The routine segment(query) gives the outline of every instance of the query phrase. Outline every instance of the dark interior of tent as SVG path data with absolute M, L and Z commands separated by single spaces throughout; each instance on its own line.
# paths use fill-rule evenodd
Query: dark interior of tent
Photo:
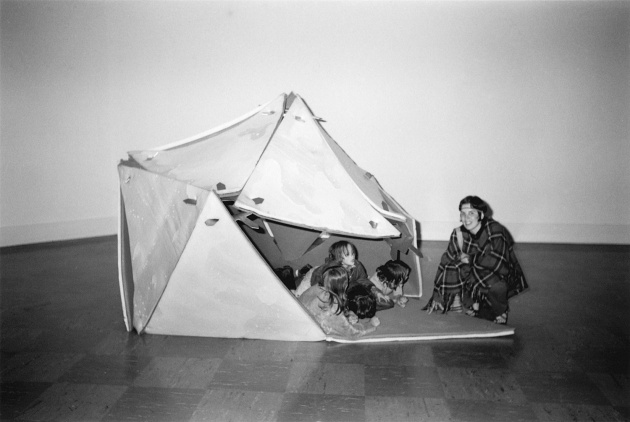
M 307 266 L 316 267 L 324 263 L 331 245 L 340 240 L 345 240 L 354 244 L 358 251 L 358 259 L 365 267 L 369 275 L 373 274 L 379 266 L 391 259 L 404 261 L 411 269 L 417 268 L 415 262 L 417 249 L 414 244 L 402 250 L 397 247 L 401 242 L 397 243 L 391 239 L 370 239 L 348 236 L 340 234 L 324 234 L 320 231 L 311 229 L 263 219 L 252 213 L 243 213 L 233 206 L 233 200 L 224 200 L 224 203 L 239 224 L 239 226 L 271 268 L 275 270 L 290 267 L 294 273 Z M 412 270 L 405 286 L 405 295 L 418 298 L 421 294 L 421 273 Z M 389 221 L 398 228 L 402 225 L 395 221 Z

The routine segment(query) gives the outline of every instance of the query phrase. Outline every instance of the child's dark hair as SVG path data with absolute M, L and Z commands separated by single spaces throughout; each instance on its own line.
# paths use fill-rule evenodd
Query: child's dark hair
M 350 242 L 346 241 L 338 241 L 331 245 L 329 249 L 329 254 L 328 261 L 334 261 L 341 262 L 345 256 L 353 255 L 357 261 L 359 258 L 357 249 L 355 245 Z
M 410 267 L 402 261 L 398 260 L 390 260 L 376 269 L 376 275 L 380 281 L 394 291 L 402 284 L 406 283 L 407 280 L 411 271 Z
M 288 266 L 276 268 L 275 267 L 274 271 L 278 277 L 289 290 L 295 290 L 296 286 L 294 273 L 292 267 Z
M 328 302 L 328 306 L 332 307 L 336 303 L 337 305 L 336 314 L 340 314 L 345 309 L 346 301 L 346 291 L 348 287 L 348 272 L 341 266 L 333 266 L 326 269 L 322 274 L 323 282 L 323 288 L 329 293 Z
M 346 309 L 356 314 L 359 319 L 370 318 L 375 316 L 377 308 L 376 297 L 368 287 L 363 284 L 358 283 L 354 283 L 347 289 L 347 296 Z

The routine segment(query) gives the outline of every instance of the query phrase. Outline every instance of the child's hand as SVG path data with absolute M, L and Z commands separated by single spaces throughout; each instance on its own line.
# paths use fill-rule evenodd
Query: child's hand
M 376 292 L 377 300 L 379 302 L 383 303 L 387 303 L 391 301 L 391 299 L 386 295 L 380 292 Z
M 399 306 L 404 308 L 406 305 L 409 299 L 407 297 L 403 296 L 402 296 L 397 299 L 397 303 Z
M 462 263 L 469 264 L 470 262 L 470 256 L 468 254 L 462 253 L 460 256 L 460 260 Z
M 349 322 L 352 324 L 355 324 L 359 322 L 359 318 L 358 317 L 355 313 L 351 312 L 350 312 L 347 317 Z
M 374 325 L 372 326 L 376 327 L 380 325 L 380 321 L 378 317 L 372 317 L 370 321 L 371 325 Z

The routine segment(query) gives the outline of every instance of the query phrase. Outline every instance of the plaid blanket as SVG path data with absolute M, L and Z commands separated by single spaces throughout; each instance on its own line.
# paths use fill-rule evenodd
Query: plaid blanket
M 509 232 L 499 223 L 492 219 L 487 219 L 477 234 L 472 234 L 462 226 L 461 230 L 463 235 L 463 251 L 459 248 L 457 240 L 456 229 L 452 231 L 447 249 L 442 256 L 434 283 L 434 291 L 440 294 L 442 298 L 447 298 L 454 294 L 466 292 L 475 299 L 481 299 L 490 286 L 499 281 L 506 281 L 508 288 L 508 298 L 519 293 L 528 287 L 524 274 L 513 250 L 514 242 Z M 470 263 L 466 264 L 460 261 L 460 256 L 462 252 L 470 255 Z

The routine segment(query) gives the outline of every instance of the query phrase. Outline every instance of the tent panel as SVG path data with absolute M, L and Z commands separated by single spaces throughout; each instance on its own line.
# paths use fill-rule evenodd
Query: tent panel
M 233 127 L 248 119 L 254 115 L 260 112 L 268 113 L 270 104 L 279 101 L 283 102 L 286 101 L 287 96 L 285 93 L 281 94 L 273 100 L 259 106 L 245 114 L 231 121 L 222 124 L 211 129 L 190 137 L 155 148 L 151 151 L 160 151 L 169 150 L 197 142 L 202 138 L 217 134 Z
M 216 190 L 219 195 L 239 192 L 250 175 L 273 133 L 283 113 L 285 96 L 281 95 L 254 115 L 220 132 L 208 134 L 179 146 L 164 150 L 152 150 L 132 152 L 130 154 L 142 167 L 152 172 L 162 174 L 207 190 Z
M 368 201 L 322 137 L 319 127 L 305 104 L 297 97 L 284 118 L 235 204 L 239 208 L 252 211 L 261 216 L 278 221 L 319 230 L 373 238 L 396 237 L 400 234 Z
M 276 244 L 282 253 L 283 257 L 288 261 L 299 259 L 319 237 L 321 232 L 305 229 L 297 229 L 293 226 L 290 226 L 273 222 L 267 222 L 267 226 L 271 229 L 272 234 Z
M 391 251 L 391 259 L 399 259 L 409 266 L 411 270 L 408 280 L 404 287 L 404 292 L 405 296 L 418 298 L 421 297 L 423 293 L 422 288 L 422 273 L 419 256 L 410 251 L 398 253 L 398 251 L 393 247 Z
M 323 331 L 305 309 L 274 274 L 233 220 L 225 206 L 215 194 L 211 192 L 193 231 L 155 311 L 146 328 L 147 333 L 161 334 L 297 341 L 319 341 L 325 338 Z
M 125 215 L 128 226 L 130 254 L 133 265 L 134 296 L 133 303 L 133 326 L 141 333 L 161 295 L 194 227 L 200 208 L 198 203 L 204 203 L 207 192 L 144 170 L 122 164 L 119 167 L 122 194 L 124 199 Z
M 357 165 L 320 125 L 319 129 L 337 158 L 341 163 L 357 186 L 363 193 L 368 201 L 380 212 L 387 217 L 404 221 L 405 217 L 395 202 L 393 203 L 384 192 L 377 180 L 372 174 L 364 170 Z
M 133 270 L 129 240 L 129 230 L 126 218 L 124 204 L 124 200 L 120 192 L 119 213 L 118 244 L 118 258 L 119 284 L 124 321 L 128 332 L 133 329 L 133 295 L 134 291 L 133 280 Z

